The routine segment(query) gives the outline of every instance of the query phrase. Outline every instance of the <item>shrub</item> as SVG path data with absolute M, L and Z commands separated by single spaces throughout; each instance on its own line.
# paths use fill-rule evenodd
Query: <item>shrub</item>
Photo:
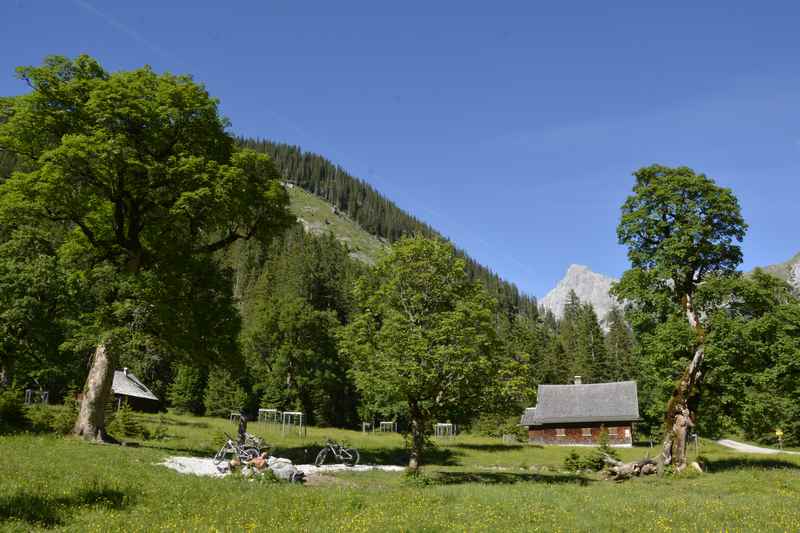
M 583 458 L 575 450 L 571 450 L 567 457 L 565 458 L 563 464 L 566 471 L 575 472 L 583 469 Z
M 66 434 L 73 430 L 79 409 L 79 403 L 75 397 L 75 391 L 70 391 L 65 395 L 63 407 L 53 407 L 54 413 L 50 421 L 50 428 L 55 432 L 59 434 Z
M 419 470 L 416 471 L 408 469 L 403 474 L 402 482 L 406 485 L 416 487 L 425 487 L 433 485 L 437 482 L 434 478 Z
M 145 430 L 137 420 L 133 410 L 129 406 L 127 402 L 123 402 L 120 406 L 108 427 L 108 431 L 117 438 L 122 437 L 133 438 L 137 438 L 145 436 Z
M 26 421 L 23 394 L 21 390 L 16 388 L 7 388 L 0 391 L 0 432 L 5 432 L 24 427 Z
M 36 405 L 27 406 L 25 413 L 30 429 L 37 432 L 44 432 L 52 430 L 52 423 L 56 413 L 55 409 L 49 406 L 41 404 L 34 404 Z
M 505 435 L 514 435 L 518 440 L 523 442 L 527 440 L 527 432 L 525 428 L 519 424 L 519 416 L 514 416 L 510 417 L 503 415 L 484 414 L 472 422 L 472 432 L 478 435 L 499 438 Z
M 609 438 L 608 431 L 604 428 L 602 428 L 598 439 L 599 447 L 592 452 L 584 461 L 584 468 L 598 471 L 602 470 L 605 466 L 604 456 L 607 455 L 615 459 L 619 460 L 619 456 L 616 450 L 609 445 Z
M 159 422 L 157 426 L 153 430 L 151 433 L 150 438 L 154 440 L 163 440 L 168 438 L 168 433 L 167 422 L 166 418 L 163 414 L 159 414 Z

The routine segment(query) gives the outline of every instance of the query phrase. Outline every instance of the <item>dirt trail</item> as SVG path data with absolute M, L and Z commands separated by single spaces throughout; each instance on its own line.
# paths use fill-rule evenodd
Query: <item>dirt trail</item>
M 800 455 L 800 452 L 790 451 L 785 451 L 769 448 L 760 447 L 727 439 L 722 439 L 717 441 L 718 444 L 744 453 L 761 454 L 767 454 L 772 455 L 782 453 L 794 455 Z

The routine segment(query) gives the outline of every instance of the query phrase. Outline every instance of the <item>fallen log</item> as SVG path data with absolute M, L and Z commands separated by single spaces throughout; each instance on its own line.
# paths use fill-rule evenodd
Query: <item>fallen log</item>
M 608 466 L 608 472 L 614 475 L 610 478 L 616 481 L 621 481 L 636 476 L 653 474 L 657 472 L 657 464 L 655 460 L 648 458 L 643 459 L 639 461 L 628 463 L 624 463 L 612 457 L 607 454 L 603 454 L 603 460 Z

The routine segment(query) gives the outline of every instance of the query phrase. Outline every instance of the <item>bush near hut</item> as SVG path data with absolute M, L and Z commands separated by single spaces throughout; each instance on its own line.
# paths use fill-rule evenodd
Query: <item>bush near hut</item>
M 26 422 L 23 395 L 22 390 L 11 387 L 0 391 L 0 433 L 9 432 L 23 427 Z

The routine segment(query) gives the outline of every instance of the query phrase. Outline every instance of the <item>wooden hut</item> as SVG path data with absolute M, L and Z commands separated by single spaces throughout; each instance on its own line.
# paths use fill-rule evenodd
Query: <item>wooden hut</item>
M 159 399 L 131 372 L 126 368 L 120 371 L 115 371 L 112 386 L 112 392 L 116 399 L 116 403 L 117 407 L 126 401 L 131 408 L 139 411 L 152 412 L 157 412 L 160 406 Z
M 597 445 L 602 431 L 607 431 L 610 446 L 632 446 L 634 425 L 639 419 L 637 383 L 633 381 L 589 384 L 581 384 L 580 377 L 576 375 L 576 383 L 564 385 L 539 385 L 536 407 L 526 409 L 521 418 L 521 425 L 528 427 L 529 442 L 548 445 Z

